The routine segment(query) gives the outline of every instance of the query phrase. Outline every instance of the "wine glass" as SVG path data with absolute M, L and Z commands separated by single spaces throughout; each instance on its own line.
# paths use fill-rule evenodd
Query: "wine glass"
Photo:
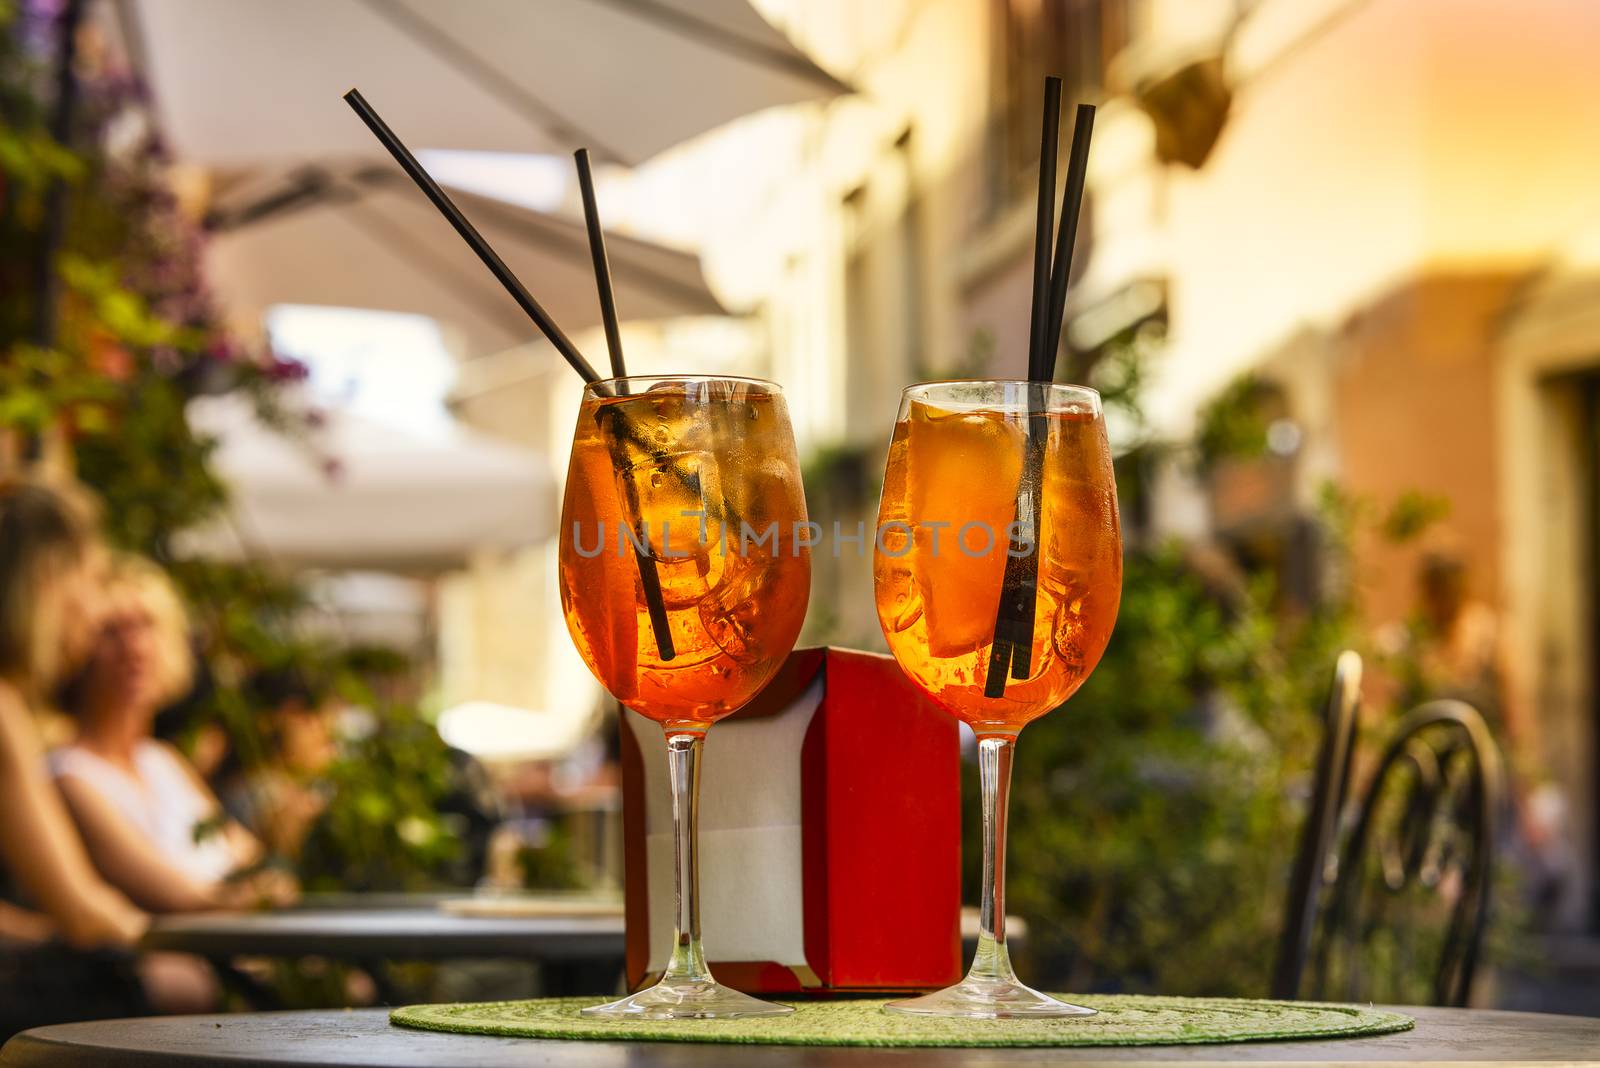
M 611 379 L 587 386 L 578 416 L 564 499 L 559 556 L 561 599 L 569 632 L 589 669 L 620 703 L 663 725 L 668 749 L 675 839 L 676 901 L 673 954 L 659 983 L 624 999 L 583 1010 L 585 1015 L 648 1019 L 723 1018 L 787 1014 L 792 1011 L 717 984 L 706 963 L 699 922 L 697 823 L 699 760 L 704 736 L 713 723 L 745 705 L 775 674 L 798 638 L 810 593 L 809 538 L 798 534 L 808 519 L 791 426 L 781 389 L 770 382 L 728 377 L 669 376 Z
M 1085 387 L 1022 381 L 921 383 L 905 389 L 886 464 L 874 561 L 875 599 L 882 628 L 898 664 L 936 703 L 971 726 L 978 738 L 984 837 L 984 880 L 979 944 L 971 971 L 960 984 L 929 995 L 891 1003 L 891 1011 L 980 1018 L 1088 1015 L 1092 1010 L 1067 1004 L 1024 986 L 1013 972 L 1005 940 L 1004 861 L 1011 762 L 1016 738 L 1025 724 L 1066 702 L 1094 669 L 1112 631 L 1121 597 L 1121 537 L 1113 470 L 1099 394 Z

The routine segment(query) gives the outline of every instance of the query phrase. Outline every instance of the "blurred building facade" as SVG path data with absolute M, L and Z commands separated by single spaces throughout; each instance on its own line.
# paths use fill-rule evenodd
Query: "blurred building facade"
M 1062 374 L 1069 375 L 1111 339 L 1135 337 L 1149 355 L 1144 427 L 1114 427 L 1119 436 L 1187 437 L 1202 406 L 1244 371 L 1259 373 L 1288 432 L 1276 467 L 1201 478 L 1179 463 L 1157 472 L 1141 533 L 1276 540 L 1288 556 L 1325 480 L 1386 506 L 1411 490 L 1448 497 L 1451 510 L 1418 545 L 1361 542 L 1355 566 L 1375 634 L 1415 614 L 1428 561 L 1447 561 L 1474 622 L 1465 657 L 1488 676 L 1561 872 L 1548 920 L 1567 931 L 1594 926 L 1600 829 L 1596 570 L 1600 345 L 1600 204 L 1590 192 L 1600 153 L 1600 8 L 1575 0 L 1512 5 L 1473 0 L 762 0 L 761 9 L 857 95 L 746 118 L 602 184 L 605 215 L 645 236 L 699 250 L 717 294 L 746 319 L 629 328 L 633 368 L 763 374 L 784 384 L 794 413 L 814 519 L 869 522 L 900 387 L 916 379 L 1020 375 L 1025 365 L 1040 83 L 1047 72 L 1066 76 L 1069 99 L 1100 104 Z M 561 469 L 577 400 L 572 378 L 537 350 L 475 360 L 464 368 L 456 407 L 468 421 L 547 450 Z M 876 648 L 869 561 L 847 547 L 818 556 L 810 636 Z M 554 623 L 552 554 L 522 566 L 525 635 Z M 542 687 L 564 701 L 591 690 L 563 635 L 546 636 Z M 463 614 L 490 595 L 499 572 L 489 567 L 450 595 Z
M 1447 572 L 1459 622 L 1446 638 L 1453 682 L 1503 727 L 1536 836 L 1546 836 L 1555 889 L 1546 922 L 1571 931 L 1595 924 L 1597 812 L 1596 584 L 1594 369 L 1600 365 L 1600 334 L 1581 310 L 1600 207 L 1586 177 L 1600 159 L 1600 142 L 1584 134 L 1599 117 L 1600 72 L 1586 58 L 1600 40 L 1600 12 L 1591 5 L 1404 2 L 1217 4 L 1209 38 L 1195 21 L 1204 4 L 1154 5 L 1119 64 L 1126 107 L 1109 105 L 1094 187 L 1096 254 L 1078 291 L 1080 317 L 1138 282 L 1157 281 L 1166 301 L 1164 339 L 1148 400 L 1154 426 L 1177 435 L 1189 429 L 1201 404 L 1240 371 L 1253 368 L 1279 388 L 1301 444 L 1280 497 L 1305 512 L 1324 479 L 1383 507 L 1416 490 L 1448 500 L 1449 512 L 1418 542 L 1400 547 L 1367 537 L 1357 545 L 1356 578 L 1375 634 L 1422 613 Z M 1273 510 L 1271 493 L 1229 514 L 1211 485 L 1207 503 L 1214 533 Z M 1179 493 L 1154 506 L 1153 527 L 1182 530 L 1195 512 Z M 1187 27 L 1167 29 L 1163 12 L 1182 7 Z M 1205 153 L 1183 154 L 1215 128 Z
M 1591 190 L 1600 142 L 1588 134 L 1600 119 L 1600 9 L 1579 3 L 1504 4 L 1450 0 L 1011 0 L 989 4 L 775 5 L 773 13 L 815 55 L 856 82 L 862 96 L 835 104 L 801 144 L 804 162 L 740 233 L 766 236 L 787 216 L 794 239 L 766 295 L 774 374 L 793 387 L 833 365 L 836 384 L 813 439 L 860 450 L 863 478 L 811 483 L 813 503 L 874 480 L 900 383 L 928 377 L 1021 374 L 1025 359 L 1040 82 L 1048 71 L 1064 74 L 1071 98 L 1101 104 L 1062 374 L 1093 363 L 1096 347 L 1134 334 L 1149 351 L 1144 434 L 1181 441 L 1193 433 L 1198 411 L 1241 372 L 1254 371 L 1275 391 L 1288 434 L 1280 461 L 1229 482 L 1219 471 L 1198 479 L 1178 464 L 1158 477 L 1144 533 L 1216 536 L 1251 550 L 1266 536 L 1289 569 L 1309 567 L 1303 533 L 1325 481 L 1384 508 L 1418 491 L 1448 501 L 1448 513 L 1411 545 L 1360 537 L 1354 567 L 1369 625 L 1380 638 L 1424 611 L 1442 570 L 1455 602 L 1443 673 L 1503 727 L 1553 882 L 1547 923 L 1571 931 L 1596 924 L 1600 736 L 1596 684 L 1596 372 L 1600 370 L 1600 320 L 1585 317 L 1600 207 Z M 848 566 L 819 570 L 821 618 L 848 640 L 872 640 L 868 574 Z M 806 228 L 777 204 L 816 197 L 824 224 Z

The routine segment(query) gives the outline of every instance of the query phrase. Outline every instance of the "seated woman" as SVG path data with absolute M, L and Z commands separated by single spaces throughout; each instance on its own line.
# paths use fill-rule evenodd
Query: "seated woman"
M 135 963 L 130 950 L 148 926 L 148 916 L 96 873 L 59 795 L 50 785 L 35 714 L 62 667 L 85 655 L 96 626 L 103 551 L 99 547 L 92 510 L 73 493 L 28 480 L 0 479 L 0 898 L 13 898 L 0 906 L 0 1038 L 22 1026 L 157 1010 L 201 1010 L 214 1002 L 216 985 L 201 961 L 170 954 L 146 954 Z
M 86 662 L 58 694 L 58 705 L 78 723 L 77 742 L 50 753 L 50 767 L 98 869 L 111 884 L 151 912 L 181 912 L 286 900 L 294 894 L 292 881 L 276 872 L 260 871 L 247 879 L 240 876 L 261 863 L 265 850 L 242 826 L 224 817 L 220 805 L 197 771 L 174 748 L 150 736 L 155 714 L 189 689 L 193 669 L 184 609 L 168 578 L 153 564 L 133 556 L 114 560 L 105 584 L 103 619 Z

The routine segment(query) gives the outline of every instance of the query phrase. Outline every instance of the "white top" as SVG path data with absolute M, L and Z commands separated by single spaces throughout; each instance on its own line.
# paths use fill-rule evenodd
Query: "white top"
M 195 841 L 195 826 L 217 816 L 216 805 L 197 788 L 189 772 L 166 746 L 149 739 L 139 742 L 134 754 L 136 776 L 76 744 L 51 751 L 49 758 L 51 772 L 57 779 L 70 775 L 97 791 L 150 840 L 166 859 L 197 880 L 210 882 L 222 879 L 237 866 L 220 830 Z

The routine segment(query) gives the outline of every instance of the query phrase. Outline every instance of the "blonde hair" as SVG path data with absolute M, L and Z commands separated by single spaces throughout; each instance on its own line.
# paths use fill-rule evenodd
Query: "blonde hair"
M 126 593 L 148 613 L 157 636 L 160 705 L 165 706 L 187 695 L 193 684 L 195 665 L 192 647 L 190 618 L 181 596 L 168 574 L 155 563 L 144 557 L 129 553 L 118 553 L 112 559 L 106 586 L 108 597 L 114 598 L 120 593 Z
M 61 620 L 43 615 L 44 591 L 67 570 L 81 562 L 98 544 L 96 515 L 91 502 L 81 490 L 65 485 L 53 486 L 28 478 L 0 478 L 0 677 L 26 690 L 37 691 L 50 681 L 58 666 Z

